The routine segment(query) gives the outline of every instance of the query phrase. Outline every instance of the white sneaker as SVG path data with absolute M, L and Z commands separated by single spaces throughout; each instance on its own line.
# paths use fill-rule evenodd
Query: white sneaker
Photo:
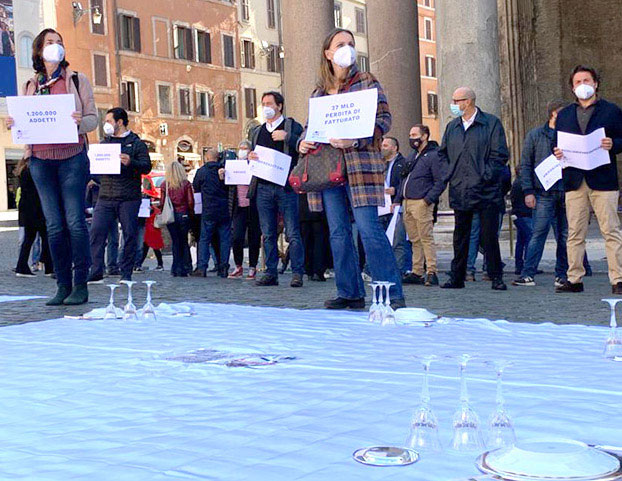
M 372 281 L 372 277 L 367 274 L 363 272 L 362 271 L 361 275 L 364 282 L 370 282 Z
M 525 277 L 521 278 L 520 278 L 513 281 L 512 284 L 514 286 L 536 286 L 536 284 L 533 278 L 528 276 Z
M 565 284 L 565 280 L 560 277 L 556 277 L 554 282 L 554 286 L 557 288 L 557 287 L 561 287 Z

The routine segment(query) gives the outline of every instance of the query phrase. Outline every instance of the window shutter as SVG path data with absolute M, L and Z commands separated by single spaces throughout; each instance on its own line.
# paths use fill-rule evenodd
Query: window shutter
M 194 50 L 193 45 L 193 33 L 192 29 L 189 28 L 185 30 L 186 40 L 186 57 L 185 55 L 186 60 L 195 60 Z
M 128 87 L 127 82 L 122 82 L 121 87 L 121 105 L 125 110 L 129 110 L 128 97 Z
M 208 63 L 212 63 L 211 46 L 211 35 L 208 31 L 204 34 L 205 42 L 206 62 Z
M 141 52 L 141 46 L 140 25 L 140 20 L 138 17 L 134 17 L 133 19 L 133 23 L 134 43 L 133 50 L 137 52 Z

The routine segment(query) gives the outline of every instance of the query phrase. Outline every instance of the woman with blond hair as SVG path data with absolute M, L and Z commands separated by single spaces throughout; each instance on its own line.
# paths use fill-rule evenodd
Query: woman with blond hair
M 172 277 L 187 277 L 189 273 L 187 266 L 190 263 L 189 258 L 188 235 L 190 224 L 190 216 L 194 215 L 194 194 L 192 185 L 188 180 L 184 167 L 178 161 L 174 161 L 166 165 L 165 175 L 165 179 L 161 186 L 161 202 L 160 207 L 163 208 L 168 197 L 173 205 L 175 221 L 167 225 L 172 241 L 173 261 L 171 271 Z
M 396 308 L 405 307 L 400 274 L 391 246 L 378 218 L 377 207 L 384 205 L 385 164 L 379 148 L 383 137 L 391 128 L 391 117 L 386 97 L 380 84 L 372 74 L 359 71 L 356 65 L 355 37 L 349 30 L 336 29 L 325 39 L 322 47 L 318 83 L 311 97 L 340 94 L 377 88 L 378 96 L 374 135 L 368 138 L 354 139 L 330 139 L 330 146 L 343 151 L 346 164 L 347 181 L 344 185 L 308 194 L 309 209 L 313 212 L 325 210 L 329 227 L 338 297 L 324 302 L 327 309 L 365 308 L 365 290 L 360 271 L 352 234 L 350 211 L 361 237 L 373 280 L 394 283 L 390 291 L 391 307 Z M 299 144 L 299 152 L 304 155 L 316 147 L 315 143 L 302 140 Z

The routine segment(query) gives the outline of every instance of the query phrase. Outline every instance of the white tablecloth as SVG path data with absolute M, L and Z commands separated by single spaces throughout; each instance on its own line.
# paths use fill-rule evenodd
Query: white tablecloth
M 423 328 L 384 329 L 366 322 L 366 314 L 287 310 L 229 305 L 196 304 L 196 317 L 163 316 L 152 325 L 63 319 L 2 328 L 0 332 L 2 387 L 0 394 L 0 479 L 142 481 L 203 479 L 223 481 L 264 480 L 448 480 L 476 474 L 473 456 L 442 455 L 427 457 L 407 468 L 373 468 L 358 464 L 350 458 L 354 449 L 369 445 L 402 445 L 407 437 L 411 412 L 418 403 L 422 375 L 420 367 L 411 355 L 434 352 L 441 354 L 479 353 L 490 360 L 499 357 L 517 362 L 506 374 L 507 407 L 515 422 L 518 438 L 551 435 L 619 446 L 622 432 L 622 363 L 607 362 L 599 357 L 607 329 L 594 327 L 516 324 L 475 320 Z M 432 365 L 431 385 L 432 404 L 441 424 L 441 437 L 447 446 L 451 435 L 451 417 L 458 404 L 459 385 L 456 365 L 449 361 Z M 295 360 L 257 369 L 173 362 L 165 358 L 201 348 L 241 354 L 256 353 L 296 356 Z M 495 405 L 494 372 L 480 362 L 468 367 L 470 395 L 483 424 Z M 607 318 L 606 306 L 594 316 Z

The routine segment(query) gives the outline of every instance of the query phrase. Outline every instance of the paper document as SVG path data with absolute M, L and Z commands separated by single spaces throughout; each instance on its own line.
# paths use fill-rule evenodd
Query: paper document
M 10 97 L 6 97 L 9 116 L 13 118 L 15 123 L 11 130 L 13 142 L 15 144 L 51 144 L 78 143 L 78 128 L 71 114 L 76 110 L 74 97 L 71 93 L 62 95 L 45 95 Z
M 194 213 L 198 215 L 202 214 L 202 197 L 201 193 L 194 193 Z
M 309 120 L 305 140 L 312 142 L 329 143 L 329 139 L 358 139 L 372 137 L 374 133 L 378 99 L 378 90 L 374 88 L 356 92 L 318 97 L 309 99 Z
M 108 144 L 91 144 L 89 147 L 88 156 L 90 163 L 90 174 L 120 174 L 121 170 L 121 162 L 120 158 L 121 150 L 121 144 L 115 143 Z
M 562 179 L 562 162 L 557 160 L 557 159 L 554 155 L 550 155 L 535 168 L 535 172 L 543 187 L 547 191 L 557 182 Z
M 245 160 L 227 160 L 225 164 L 225 185 L 249 185 L 252 177 L 250 170 L 249 162 Z
M 393 215 L 386 231 L 386 234 L 388 238 L 391 245 L 392 247 L 394 243 L 395 232 L 398 219 L 401 207 L 396 207 L 393 213 Z
M 256 146 L 255 153 L 259 156 L 258 160 L 250 161 L 250 171 L 253 176 L 272 182 L 281 186 L 285 186 L 288 176 L 292 158 L 278 151 L 260 146 Z
M 606 137 L 604 128 L 600 128 L 588 135 L 579 135 L 562 132 L 558 132 L 558 146 L 563 152 L 563 167 L 574 167 L 583 170 L 592 170 L 600 166 L 605 165 L 610 163 L 609 153 L 601 147 L 601 140 Z
M 151 213 L 151 199 L 141 199 L 141 204 L 139 209 L 138 216 L 140 218 L 146 218 L 150 217 Z
M 378 216 L 382 216 L 387 215 L 391 213 L 391 207 L 392 203 L 390 195 L 385 193 L 385 205 L 383 206 L 379 206 L 378 209 Z

